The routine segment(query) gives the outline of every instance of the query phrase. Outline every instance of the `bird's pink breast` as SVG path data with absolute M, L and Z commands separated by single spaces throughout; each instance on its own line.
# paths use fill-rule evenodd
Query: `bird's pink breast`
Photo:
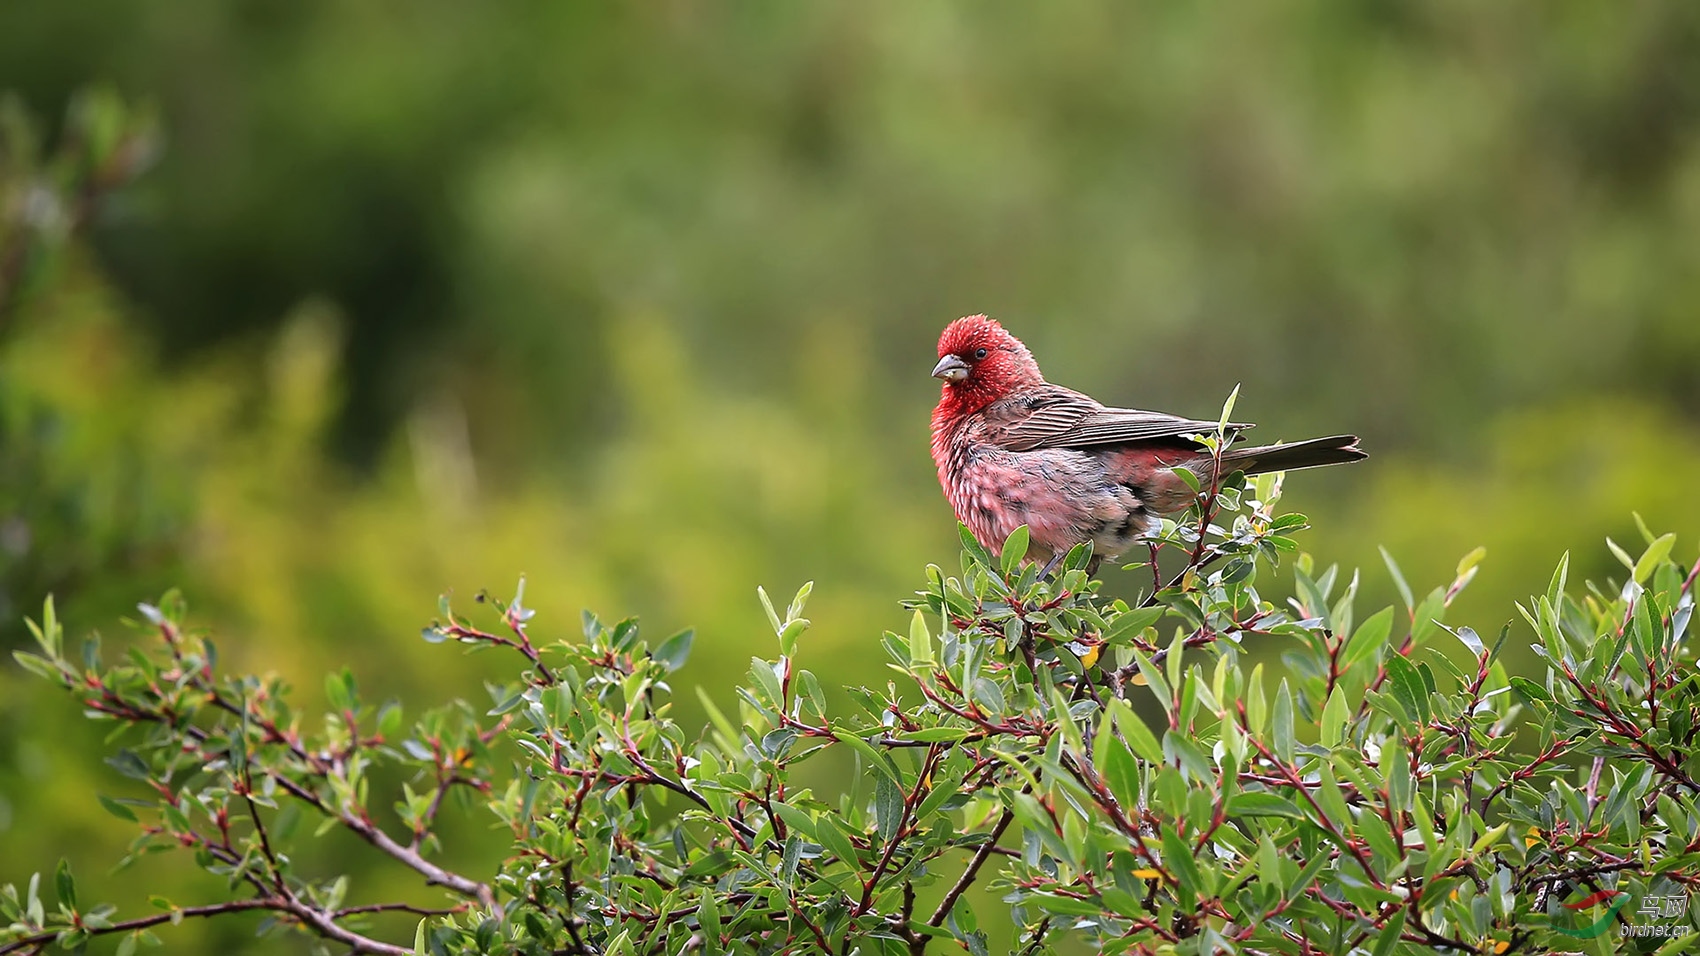
M 1100 555 L 1118 554 L 1151 526 L 1151 515 L 1135 491 L 1108 474 L 1101 455 L 1076 449 L 1059 448 L 1014 452 L 982 439 L 977 415 L 935 423 L 933 448 L 941 485 L 956 515 L 981 544 L 996 550 L 1016 527 L 1027 525 L 1036 552 L 1062 552 L 1084 541 L 1093 541 Z

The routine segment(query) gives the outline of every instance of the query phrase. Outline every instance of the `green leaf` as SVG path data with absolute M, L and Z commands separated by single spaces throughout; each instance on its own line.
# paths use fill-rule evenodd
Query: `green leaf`
M 1236 384 L 1223 404 L 1217 429 L 1219 434 L 1225 433 L 1227 425 L 1230 419 L 1240 391 L 1240 384 Z
M 866 740 L 847 730 L 834 729 L 833 733 L 835 738 L 851 747 L 863 755 L 873 767 L 895 784 L 900 783 L 900 775 L 888 755 L 876 748 Z
M 1272 718 L 1272 728 L 1275 755 L 1284 763 L 1290 764 L 1294 763 L 1295 749 L 1293 701 L 1287 680 L 1283 678 L 1277 692 Z
M 1303 814 L 1293 802 L 1277 794 L 1266 791 L 1243 791 L 1233 794 L 1227 804 L 1227 811 L 1230 816 L 1271 816 L 1303 819 Z
M 1404 655 L 1394 654 L 1389 656 L 1386 665 L 1388 680 L 1393 695 L 1405 709 L 1412 719 L 1425 725 L 1428 720 L 1428 697 L 1426 687 L 1414 665 Z
M 758 586 L 757 590 L 759 600 L 764 610 L 766 616 L 775 635 L 779 635 L 783 630 L 783 623 L 775 610 L 770 598 L 763 587 Z
M 1635 598 L 1634 621 L 1633 630 L 1644 660 L 1654 660 L 1666 634 L 1659 622 L 1659 617 L 1653 611 L 1654 597 L 1652 593 L 1644 591 Z M 1615 667 L 1616 663 L 1615 659 L 1611 664 Z
M 39 894 L 41 873 L 35 871 L 31 876 L 27 889 L 25 910 L 31 922 L 37 925 L 42 925 L 44 921 L 44 908 Z
M 1505 822 L 1494 827 L 1482 834 L 1471 847 L 1469 855 L 1478 856 L 1505 836 L 1510 826 L 1510 822 Z
M 1439 834 L 1429 807 L 1419 791 L 1412 795 L 1412 810 L 1410 816 L 1422 839 L 1422 844 L 1428 853 L 1424 868 L 1424 881 L 1432 879 L 1434 875 L 1455 861 L 1454 854 L 1447 852 L 1448 848 Z
M 1463 626 L 1455 629 L 1442 625 L 1443 629 L 1454 635 L 1470 652 L 1475 659 L 1479 660 L 1486 652 L 1486 648 L 1479 636 L 1471 627 Z
M 1413 614 L 1412 625 L 1412 638 L 1414 643 L 1422 643 L 1428 634 L 1437 629 L 1445 614 L 1446 592 L 1440 588 L 1434 588 L 1418 606 Z
M 1569 552 L 1567 551 L 1562 555 L 1551 580 L 1547 594 L 1548 600 L 1555 609 L 1559 606 L 1559 602 L 1564 593 L 1566 587 L 1569 557 Z
M 1107 644 L 1123 644 L 1129 638 L 1138 634 L 1161 619 L 1168 609 L 1164 604 L 1150 607 L 1132 609 L 1116 616 L 1105 633 L 1104 639 Z
M 51 658 L 61 657 L 63 642 L 63 631 L 57 619 L 53 596 L 49 595 L 44 602 L 42 624 L 38 631 L 31 621 L 31 629 L 47 656 Z
M 1332 749 L 1340 745 L 1347 716 L 1347 708 L 1344 688 L 1337 683 L 1330 693 L 1322 711 L 1320 727 L 1321 735 L 1321 744 L 1325 747 Z
M 963 549 L 967 554 L 972 562 L 987 568 L 995 568 L 999 567 L 985 547 L 980 544 L 966 525 L 958 523 L 959 536 Z
M 668 638 L 652 652 L 652 658 L 663 666 L 670 673 L 679 670 L 687 662 L 694 639 L 694 629 L 685 629 Z
M 1656 537 L 1650 529 L 1641 514 L 1637 511 L 1632 511 L 1631 513 L 1636 525 L 1637 529 L 1642 536 L 1645 543 L 1650 545 L 1655 541 Z
M 782 629 L 778 636 L 781 654 L 788 658 L 794 658 L 796 654 L 798 643 L 801 636 L 810 626 L 810 622 L 806 619 L 790 619 Z
M 753 683 L 763 692 L 769 703 L 778 708 L 783 698 L 783 691 L 778 677 L 775 673 L 771 663 L 759 657 L 752 657 L 749 674 Z
M 875 781 L 875 797 L 874 810 L 877 830 L 883 842 L 889 843 L 897 838 L 904 822 L 905 812 L 905 800 L 903 792 L 890 777 L 882 776 Z
M 1137 716 L 1126 702 L 1118 698 L 1111 701 L 1109 707 L 1112 718 L 1134 752 L 1150 763 L 1159 765 L 1164 762 L 1161 744 L 1147 725 Z
M 939 810 L 942 805 L 961 792 L 961 785 L 966 772 L 960 771 L 941 772 L 929 785 L 930 790 L 917 807 L 912 818 L 918 823 Z
M 1634 566 L 1633 571 L 1634 580 L 1638 583 L 1644 584 L 1659 565 L 1669 556 L 1675 542 L 1675 534 L 1668 533 L 1657 538 L 1648 546 Z
M 65 681 L 65 676 L 54 662 L 39 655 L 20 650 L 13 650 L 13 657 L 23 668 L 40 677 L 52 680 Z
M 124 749 L 116 752 L 113 756 L 106 758 L 105 762 L 123 775 L 137 780 L 146 781 L 151 780 L 151 772 L 146 762 L 132 750 Z
M 1245 696 L 1247 726 L 1252 736 L 1260 735 L 1265 728 L 1268 716 L 1268 706 L 1263 687 L 1263 664 L 1259 663 L 1253 669 L 1247 684 Z
M 1102 753 L 1095 752 L 1094 756 L 1102 761 L 1105 782 L 1123 810 L 1130 811 L 1138 806 L 1139 782 L 1139 770 L 1133 754 L 1126 743 L 1112 736 L 1101 744 Z
M 111 797 L 101 794 L 98 799 L 104 809 L 117 818 L 130 822 L 137 822 L 138 818 L 130 808 Z
M 857 867 L 859 862 L 857 853 L 852 842 L 840 827 L 837 816 L 832 813 L 818 821 L 816 828 L 817 841 L 831 854 L 852 867 Z
M 715 703 L 702 686 L 698 685 L 696 689 L 697 696 L 712 724 L 726 742 L 724 746 L 735 746 L 740 734 L 738 729 Z
M 1320 783 L 1316 794 L 1318 802 L 1339 831 L 1347 834 L 1352 828 L 1353 819 L 1343 794 L 1337 783 L 1328 762 L 1322 762 L 1319 771 Z
M 1553 704 L 1553 699 L 1546 689 L 1533 681 L 1521 676 L 1512 676 L 1508 678 L 1510 684 L 1520 695 L 1529 700 L 1549 704 Z
M 1284 891 L 1285 887 L 1282 860 L 1268 832 L 1260 832 L 1258 841 L 1257 872 L 1259 881 Z
M 687 878 L 696 879 L 716 877 L 734 868 L 740 862 L 724 850 L 716 848 L 693 860 L 683 873 Z
M 1385 547 L 1377 546 L 1398 591 L 1408 611 L 1413 610 L 1415 603 L 1413 593 L 1394 559 Z
M 825 700 L 824 692 L 820 683 L 813 673 L 806 669 L 799 671 L 799 676 L 803 690 L 816 714 L 824 719 L 827 706 Z
M 1396 737 L 1383 748 L 1382 767 L 1387 786 L 1389 804 L 1394 811 L 1408 811 L 1415 781 L 1410 765 L 1409 754 L 1402 741 Z
M 1103 905 L 1090 900 L 1044 892 L 1036 892 L 1031 898 L 1038 906 L 1049 912 L 1061 915 L 1078 916 L 1103 916 Z
M 941 726 L 900 733 L 901 739 L 922 742 L 957 742 L 970 736 L 976 732 L 968 728 Z
M 1332 627 L 1330 606 L 1323 591 L 1316 581 L 1301 567 L 1294 566 L 1294 579 L 1304 613 L 1310 617 L 1320 619 L 1326 627 Z
M 814 583 L 812 580 L 804 583 L 794 595 L 787 609 L 787 620 L 795 620 L 800 618 L 812 593 Z
M 333 710 L 340 712 L 352 710 L 354 702 L 350 690 L 353 679 L 352 674 L 349 670 L 345 669 L 341 672 L 333 672 L 325 677 L 325 691 L 327 700 Z
M 1070 704 L 1060 688 L 1053 684 L 1049 684 L 1046 689 L 1051 703 L 1053 724 L 1061 734 L 1065 750 L 1070 753 L 1077 754 L 1083 753 L 1085 748 L 1082 732 L 1079 724 L 1071 715 Z
M 770 804 L 774 813 L 787 827 L 814 842 L 819 842 L 816 822 L 808 812 L 779 800 L 771 800 Z
M 718 906 L 717 895 L 713 887 L 703 889 L 699 897 L 698 919 L 704 932 L 704 941 L 709 951 L 716 953 L 721 952 L 721 938 L 724 934 L 724 929 Z
M 1180 905 L 1187 908 L 1195 906 L 1202 887 L 1202 879 L 1191 848 L 1173 826 L 1165 824 L 1161 829 L 1161 838 L 1164 866 L 1176 879 L 1180 885 Z
M 1377 935 L 1375 945 L 1372 952 L 1372 956 L 1391 956 L 1397 948 L 1404 930 L 1406 920 L 1405 911 L 1401 909 L 1395 909 Z
M 1055 826 L 1047 812 L 1032 794 L 1018 791 L 1011 794 L 1011 809 L 1025 830 L 1034 834 L 1054 858 L 1064 861 L 1072 861 L 1072 854 L 1057 832 Z
M 1341 671 L 1347 670 L 1359 663 L 1372 658 L 1378 650 L 1387 645 L 1393 622 L 1393 608 L 1389 606 L 1377 612 L 1362 622 L 1352 634 L 1340 656 L 1339 666 Z
M 1001 567 L 1006 576 L 1014 573 L 1015 569 L 1027 553 L 1031 533 L 1026 525 L 1021 525 L 1011 532 L 1006 539 L 1001 552 Z
M 1367 810 L 1359 814 L 1356 821 L 1358 832 L 1370 846 L 1374 853 L 1389 865 L 1401 858 L 1401 853 L 1392 836 L 1391 830 L 1381 816 L 1371 810 Z
M 919 608 L 913 612 L 909 633 L 910 637 L 910 662 L 917 667 L 931 668 L 935 663 L 933 640 L 923 613 Z
M 1138 673 L 1145 678 L 1148 688 L 1157 699 L 1166 712 L 1175 703 L 1170 685 L 1160 668 L 1144 653 L 1137 649 L 1131 649 L 1130 653 L 1138 665 Z
M 1625 550 L 1609 537 L 1605 539 L 1608 548 L 1622 565 L 1633 573 L 1636 567 L 1636 563 Z
M 377 720 L 377 728 L 379 735 L 387 741 L 393 741 L 401 730 L 404 714 L 402 706 L 394 701 L 385 703 L 380 709 Z
M 78 910 L 75 888 L 75 883 L 68 859 L 62 858 L 58 865 L 55 876 L 56 888 L 61 904 L 73 911 Z

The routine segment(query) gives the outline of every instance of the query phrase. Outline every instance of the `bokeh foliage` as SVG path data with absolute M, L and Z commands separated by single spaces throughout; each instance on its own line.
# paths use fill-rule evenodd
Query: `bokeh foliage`
M 540 5 L 494 13 L 452 4 L 37 2 L 0 4 L 0 88 L 17 93 L 0 150 L 0 249 L 13 249 L 26 184 L 76 196 L 100 165 L 23 163 L 18 118 L 31 117 L 36 157 L 81 157 L 87 124 L 145 132 L 154 166 L 41 247 L 30 293 L 0 317 L 0 631 L 22 643 L 21 616 L 51 590 L 74 631 L 110 621 L 140 596 L 183 585 L 235 661 L 315 689 L 322 671 L 353 664 L 377 693 L 445 691 L 443 666 L 406 653 L 419 595 L 531 577 L 556 620 L 586 605 L 639 612 L 652 628 L 699 627 L 697 677 L 723 687 L 761 638 L 750 583 L 822 582 L 813 600 L 820 669 L 871 680 L 880 668 L 868 645 L 916 568 L 956 546 L 924 449 L 932 338 L 950 317 L 990 310 L 1026 339 L 1053 377 L 1114 402 L 1204 414 L 1238 381 L 1260 438 L 1354 429 L 1375 456 L 1369 464 L 1292 482 L 1291 501 L 1318 519 L 1317 552 L 1372 570 L 1385 543 L 1415 580 L 1441 579 L 1476 545 L 1489 553 L 1459 612 L 1472 621 L 1511 619 L 1511 601 L 1543 589 L 1552 555 L 1572 550 L 1578 579 L 1612 573 L 1600 539 L 1639 540 L 1631 513 L 1692 536 L 1700 506 L 1680 476 L 1700 473 L 1700 243 L 1700 15 L 1692 5 L 1270 3 L 1242 9 L 1069 0 L 1032 11 L 972 4 Z M 0 678 L 0 874 L 11 880 L 68 845 L 110 848 L 125 835 L 84 800 L 111 776 L 60 745 L 89 731 L 7 670 Z M 1366 569 L 1363 590 L 1391 602 L 1391 580 Z M 147 874 L 165 885 L 193 878 L 161 865 Z

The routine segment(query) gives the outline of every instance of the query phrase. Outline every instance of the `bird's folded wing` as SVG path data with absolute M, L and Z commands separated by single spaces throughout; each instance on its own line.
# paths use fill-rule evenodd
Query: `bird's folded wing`
M 997 401 L 982 411 L 994 442 L 1014 452 L 1046 448 L 1091 446 L 1215 433 L 1218 422 L 1194 420 L 1152 411 L 1106 407 L 1086 395 L 1058 386 L 1048 385 Z M 1246 423 L 1228 423 L 1230 434 L 1253 426 Z

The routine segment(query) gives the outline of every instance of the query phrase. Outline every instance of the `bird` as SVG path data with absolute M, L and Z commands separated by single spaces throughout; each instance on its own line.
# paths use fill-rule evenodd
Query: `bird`
M 1186 510 L 1198 493 L 1178 473 L 1189 470 L 1203 488 L 1237 470 L 1251 475 L 1359 461 L 1367 457 L 1355 435 L 1342 434 L 1285 444 L 1231 447 L 1249 422 L 1223 425 L 1229 445 L 1220 456 L 1221 475 L 1209 449 L 1191 436 L 1216 434 L 1220 422 L 1184 418 L 1160 412 L 1106 406 L 1086 394 L 1046 381 L 1028 347 L 988 315 L 969 315 L 951 322 L 940 335 L 932 376 L 942 380 L 941 397 L 931 416 L 931 450 L 943 491 L 958 519 L 981 545 L 996 553 L 1013 530 L 1026 524 L 1030 536 L 1027 560 L 1042 564 L 1045 575 L 1076 545 L 1091 541 L 1094 555 L 1087 573 L 1158 531 L 1161 516 Z

